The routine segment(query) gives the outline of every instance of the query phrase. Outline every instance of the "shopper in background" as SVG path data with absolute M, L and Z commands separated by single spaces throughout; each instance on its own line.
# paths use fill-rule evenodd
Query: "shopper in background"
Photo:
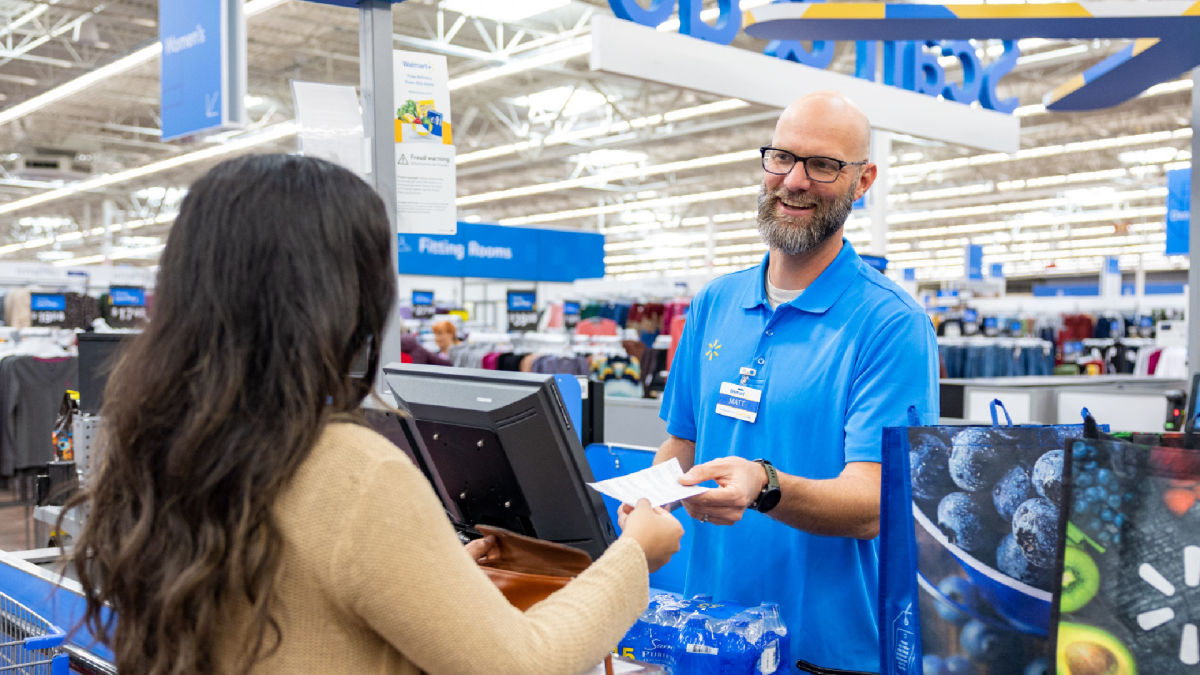
M 762 148 L 763 178 L 759 196 L 758 225 L 769 251 L 759 266 L 714 280 L 694 299 L 668 379 L 661 411 L 669 436 L 656 454 L 656 463 L 676 456 L 687 472 L 680 482 L 688 485 L 714 479 L 719 487 L 683 502 L 689 514 L 697 520 L 685 590 L 747 605 L 777 601 L 792 635 L 790 657 L 826 667 L 879 673 L 877 603 L 882 427 L 908 424 L 907 409 L 914 405 L 923 422 L 935 422 L 938 414 L 936 341 L 929 318 L 905 291 L 863 262 L 842 233 L 853 202 L 867 192 L 876 177 L 876 166 L 869 161 L 869 123 L 863 112 L 836 92 L 817 92 L 795 101 L 782 113 L 769 146 Z
M 452 365 L 450 359 L 437 352 L 430 351 L 423 346 L 417 334 L 407 334 L 401 336 L 401 350 L 405 363 L 448 366 Z
M 439 352 L 443 357 L 451 358 L 450 349 L 460 342 L 457 335 L 457 330 L 454 324 L 448 320 L 443 320 L 434 323 L 431 328 Z
M 89 515 L 72 555 L 87 601 L 87 621 L 112 647 L 121 673 L 362 673 L 577 672 L 601 660 L 647 605 L 647 570 L 662 566 L 677 548 L 682 530 L 676 518 L 643 502 L 623 519 L 621 536 L 592 566 L 563 589 L 524 613 L 511 606 L 472 560 L 489 552 L 487 541 L 465 552 L 430 485 L 405 455 L 362 423 L 359 405 L 372 389 L 381 340 L 396 293 L 388 240 L 394 236 L 380 198 L 353 173 L 321 160 L 283 155 L 246 156 L 221 163 L 193 184 L 171 231 L 158 274 L 155 320 L 127 347 L 105 390 L 102 464 L 83 499 Z M 105 602 L 114 610 L 116 622 L 106 620 Z

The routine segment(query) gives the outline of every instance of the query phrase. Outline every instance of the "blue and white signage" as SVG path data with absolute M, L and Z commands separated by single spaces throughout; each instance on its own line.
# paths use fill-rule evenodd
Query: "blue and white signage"
M 990 265 L 990 277 L 997 279 L 1003 279 L 1004 277 L 1003 263 L 994 263 Z
M 402 274 L 565 282 L 583 278 L 599 278 L 604 276 L 604 236 L 595 233 L 476 224 L 459 222 L 456 234 L 446 235 L 405 233 L 398 235 L 398 271 Z
M 50 311 L 65 311 L 66 307 L 66 298 L 64 294 L 55 294 L 33 293 L 31 296 L 31 310 L 35 312 Z
M 525 291 L 519 291 L 509 290 L 507 294 L 507 304 L 508 326 L 510 331 L 531 331 L 536 329 L 538 321 L 538 314 L 536 308 L 536 291 L 531 290 Z
M 1014 68 L 1020 53 L 1015 40 L 1005 40 L 1003 54 L 986 66 L 969 40 L 883 40 L 883 83 L 903 89 L 968 105 L 975 103 L 986 109 L 1010 114 L 1018 104 L 1017 98 L 1000 99 L 996 94 L 996 84 Z M 719 0 L 719 16 L 710 24 L 699 18 L 705 0 L 654 0 L 649 8 L 642 8 L 638 0 L 609 0 L 610 8 L 618 18 L 654 28 L 669 19 L 678 4 L 679 33 L 722 45 L 729 45 L 741 32 L 743 16 L 738 0 Z M 770 41 L 762 53 L 819 69 L 827 69 L 833 61 L 836 42 L 813 39 L 809 48 L 799 40 L 776 40 Z M 857 40 L 855 52 L 855 76 L 870 81 L 876 81 L 878 42 Z M 948 82 L 945 70 L 939 62 L 941 56 L 955 57 L 960 63 L 961 82 Z
M 31 323 L 37 326 L 66 326 L 66 296 L 62 294 L 32 293 L 30 297 L 30 305 L 32 312 Z
M 110 289 L 110 297 L 112 305 L 116 307 L 145 307 L 145 289 L 140 287 L 128 287 L 112 286 Z
M 507 308 L 509 312 L 524 311 L 534 311 L 536 304 L 536 291 L 508 291 L 507 296 Z
M 563 308 L 564 326 L 569 330 L 574 329 L 579 320 L 581 312 L 581 307 L 579 302 L 575 301 L 563 301 Z
M 246 59 L 246 34 L 242 0 L 159 0 L 159 37 L 162 47 L 160 70 L 162 134 L 163 141 L 201 133 L 241 127 L 245 123 Z
M 1167 172 L 1167 184 L 1166 247 L 1165 254 L 1170 255 L 1187 255 L 1189 251 L 1191 168 L 1171 171 Z
M 426 290 L 413 290 L 411 295 L 412 315 L 414 319 L 426 319 L 435 316 L 434 297 L 434 292 Z

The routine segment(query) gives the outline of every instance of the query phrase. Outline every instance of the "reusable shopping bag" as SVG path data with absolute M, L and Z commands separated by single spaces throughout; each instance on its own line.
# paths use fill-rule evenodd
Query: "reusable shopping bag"
M 1102 673 L 1117 675 L 1200 672 L 1200 532 L 1200 508 L 1196 504 L 1200 488 L 1200 454 L 1191 435 L 1180 434 L 1132 434 L 1139 443 L 1108 436 L 1079 439 L 1071 444 L 1064 481 L 1065 545 L 1061 552 L 1062 588 L 1055 605 L 1055 663 L 1058 674 L 1071 675 Z
M 991 403 L 993 426 L 918 426 L 915 411 L 909 411 L 913 426 L 886 428 L 883 437 L 880 600 L 879 615 L 882 672 L 888 675 L 932 673 L 976 673 L 992 675 L 1048 672 L 1051 653 L 1049 635 L 1053 596 L 1059 586 L 1055 568 L 1060 546 L 1063 459 L 1067 440 L 1083 436 L 1083 425 L 1014 425 L 998 399 Z M 998 425 L 998 411 L 1002 411 L 1009 424 Z

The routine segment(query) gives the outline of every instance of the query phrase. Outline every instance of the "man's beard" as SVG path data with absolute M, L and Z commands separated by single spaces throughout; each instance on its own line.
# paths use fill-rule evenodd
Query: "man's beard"
M 795 255 L 816 249 L 842 228 L 852 210 L 854 190 L 853 186 L 841 198 L 825 199 L 810 194 L 805 197 L 816 202 L 816 206 L 807 225 L 796 222 L 792 217 L 777 215 L 777 208 L 780 197 L 761 185 L 758 201 L 758 229 L 763 240 L 769 247 L 785 254 Z

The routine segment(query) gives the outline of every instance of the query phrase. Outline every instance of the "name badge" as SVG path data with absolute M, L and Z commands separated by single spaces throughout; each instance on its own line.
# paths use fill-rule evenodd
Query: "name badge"
M 755 423 L 761 399 L 762 390 L 729 382 L 722 382 L 720 388 L 720 395 L 716 407 L 715 413 L 751 423 Z

